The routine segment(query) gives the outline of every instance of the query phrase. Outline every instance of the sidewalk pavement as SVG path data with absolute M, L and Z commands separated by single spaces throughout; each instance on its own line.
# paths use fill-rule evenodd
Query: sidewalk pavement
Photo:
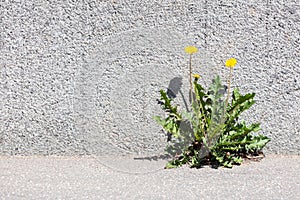
M 268 155 L 261 162 L 249 162 L 231 169 L 220 168 L 214 169 L 207 167 L 199 169 L 192 169 L 185 167 L 174 169 L 163 169 L 167 160 L 148 160 L 130 157 L 98 157 L 94 156 L 72 157 L 59 157 L 55 156 L 39 157 L 35 156 L 27 157 L 0 157 L 0 199 L 114 199 L 190 199 L 265 199 L 300 199 L 300 156 L 290 156 Z

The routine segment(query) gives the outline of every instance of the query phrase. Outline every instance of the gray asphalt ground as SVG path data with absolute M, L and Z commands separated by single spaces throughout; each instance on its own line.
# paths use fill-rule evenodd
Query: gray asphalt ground
M 192 169 L 185 167 L 168 170 L 163 169 L 167 160 L 151 160 L 129 157 L 117 157 L 112 158 L 91 156 L 77 157 L 0 157 L 0 199 L 256 199 L 300 199 L 300 156 L 290 156 L 268 155 L 261 162 L 249 162 L 231 169 L 223 169 L 225 168 L 214 169 L 207 167 L 199 169 Z

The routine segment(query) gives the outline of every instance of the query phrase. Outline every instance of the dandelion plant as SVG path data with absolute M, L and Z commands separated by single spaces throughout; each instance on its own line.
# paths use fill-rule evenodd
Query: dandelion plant
M 198 49 L 193 46 L 187 46 L 184 51 L 189 55 L 189 75 L 190 93 L 191 102 L 189 111 L 179 110 L 177 106 L 172 105 L 172 99 L 168 97 L 166 91 L 160 90 L 162 107 L 167 113 L 167 117 L 156 116 L 155 119 L 164 129 L 168 133 L 172 135 L 180 141 L 184 141 L 183 139 L 187 134 L 192 136 L 189 143 L 183 145 L 179 155 L 177 156 L 167 164 L 166 168 L 171 168 L 180 166 L 187 164 L 193 167 L 201 167 L 202 165 L 209 164 L 213 166 L 220 166 L 231 167 L 236 164 L 241 164 L 244 158 L 250 155 L 261 153 L 262 148 L 271 140 L 263 135 L 254 135 L 253 133 L 260 130 L 260 123 L 256 123 L 248 125 L 245 121 L 240 119 L 240 115 L 251 107 L 255 102 L 255 93 L 241 94 L 238 88 L 234 88 L 231 95 L 231 81 L 233 74 L 233 68 L 237 63 L 236 58 L 229 58 L 224 65 L 230 69 L 227 84 L 227 88 L 223 85 L 219 76 L 216 76 L 210 86 L 205 89 L 200 82 L 201 75 L 192 73 L 192 55 L 197 53 Z M 232 98 L 230 102 L 230 94 Z

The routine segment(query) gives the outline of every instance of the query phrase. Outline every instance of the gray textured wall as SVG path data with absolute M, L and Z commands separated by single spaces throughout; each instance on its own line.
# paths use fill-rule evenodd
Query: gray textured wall
M 194 45 L 200 48 L 194 59 L 194 71 L 202 75 L 203 84 L 208 85 L 213 76 L 220 74 L 224 81 L 228 74 L 223 64 L 228 57 L 235 56 L 239 61 L 234 71 L 233 85 L 240 87 L 243 92 L 256 92 L 257 105 L 244 116 L 251 122 L 261 121 L 262 132 L 273 139 L 266 149 L 268 152 L 300 154 L 300 123 L 299 101 L 300 93 L 300 72 L 299 61 L 300 47 L 299 0 L 270 0 L 260 1 L 256 0 L 214 1 L 204 0 L 184 0 L 148 1 L 122 0 L 49 1 L 43 0 L 27 1 L 0 1 L 0 91 L 1 95 L 0 108 L 0 154 L 79 154 L 88 152 L 107 153 L 133 152 L 148 153 L 162 152 L 166 139 L 164 134 L 151 118 L 157 114 L 163 114 L 156 102 L 159 89 L 168 87 L 169 81 L 177 76 L 183 83 L 182 90 L 184 95 L 188 85 L 187 57 L 183 50 L 186 45 Z M 183 105 L 183 96 L 177 96 L 176 103 Z

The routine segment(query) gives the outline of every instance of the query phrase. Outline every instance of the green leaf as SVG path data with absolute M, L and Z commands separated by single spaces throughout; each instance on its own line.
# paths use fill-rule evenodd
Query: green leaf
M 240 164 L 244 161 L 243 160 L 239 155 L 238 157 L 234 157 L 233 160 L 236 164 Z
M 209 121 L 208 125 L 208 138 L 210 146 L 211 147 L 215 143 L 222 133 L 223 131 L 225 119 L 225 106 L 224 97 L 221 91 L 223 88 L 221 81 L 219 76 L 217 76 L 210 87 L 208 98 L 210 99 L 211 105 L 211 112 L 209 118 L 208 116 Z
M 168 117 L 167 117 L 164 119 L 158 116 L 155 116 L 154 119 L 159 125 L 163 126 L 163 127 L 167 132 L 172 134 L 176 137 L 180 137 L 179 128 L 180 123 L 182 119 L 182 118 L 181 114 L 177 112 L 177 106 L 173 106 L 171 105 L 172 99 L 171 99 L 168 97 L 166 92 L 162 90 L 160 90 L 161 98 L 163 106 L 162 107 L 165 111 L 169 113 Z
M 246 150 L 251 152 L 255 152 L 262 149 L 270 140 L 271 139 L 266 136 L 262 135 L 257 135 L 259 136 L 254 136 L 253 140 L 249 143 L 251 144 L 246 145 Z
M 179 162 L 175 160 L 176 161 L 171 161 L 166 164 L 165 168 L 168 169 L 176 168 L 181 166 L 183 165 Z
M 231 105 L 228 106 L 228 119 L 226 123 L 229 124 L 230 124 L 235 121 L 240 114 L 251 107 L 255 102 L 253 99 L 255 95 L 255 93 L 250 93 L 245 95 L 241 95 L 238 88 L 235 88 L 233 92 L 233 96 Z

